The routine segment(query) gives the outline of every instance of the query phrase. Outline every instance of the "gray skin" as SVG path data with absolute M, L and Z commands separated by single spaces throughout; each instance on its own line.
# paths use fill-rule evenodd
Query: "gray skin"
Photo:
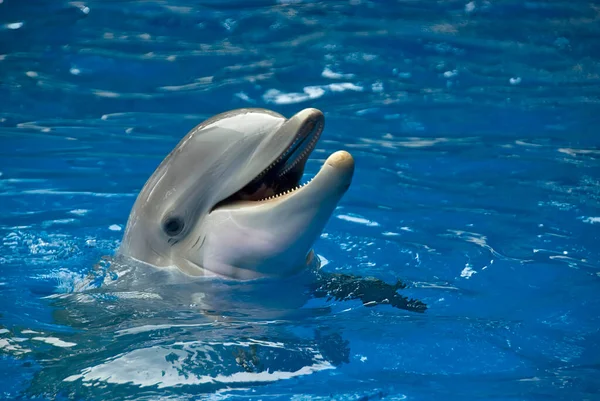
M 288 277 L 306 268 L 314 259 L 312 247 L 352 180 L 354 165 L 353 156 L 342 150 L 329 156 L 316 176 L 308 184 L 294 189 L 304 170 L 304 165 L 324 126 L 324 115 L 317 109 L 302 110 L 289 119 L 266 109 L 238 109 L 214 116 L 191 130 L 162 162 L 143 187 L 132 209 L 118 254 L 164 269 L 177 269 L 191 276 L 214 276 L 242 280 L 266 277 Z

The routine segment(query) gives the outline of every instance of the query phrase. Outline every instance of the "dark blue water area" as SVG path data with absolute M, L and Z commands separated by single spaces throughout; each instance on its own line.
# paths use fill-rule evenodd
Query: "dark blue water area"
M 184 1 L 82 1 L 0 0 L 0 279 L 0 399 L 185 400 L 189 399 L 400 400 L 600 400 L 600 18 L 600 6 L 592 1 L 408 1 Z M 424 313 L 381 304 L 370 308 L 357 299 L 310 298 L 291 318 L 263 315 L 263 298 L 276 304 L 293 299 L 296 283 L 217 283 L 205 293 L 223 303 L 223 320 L 177 298 L 185 290 L 172 287 L 168 300 L 140 287 L 116 295 L 100 291 L 111 276 L 108 259 L 118 247 L 135 196 L 160 162 L 190 129 L 214 114 L 241 107 L 263 107 L 290 116 L 308 106 L 324 111 L 326 128 L 305 169 L 306 180 L 315 174 L 329 154 L 341 148 L 352 153 L 357 164 L 352 184 L 314 246 L 326 272 L 376 278 L 386 283 L 405 283 L 397 293 L 428 305 Z

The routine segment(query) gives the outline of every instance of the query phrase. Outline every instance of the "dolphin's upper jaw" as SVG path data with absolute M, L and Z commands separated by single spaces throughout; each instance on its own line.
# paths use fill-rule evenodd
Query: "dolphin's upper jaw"
M 217 204 L 213 209 L 238 201 L 262 201 L 298 189 L 307 159 L 316 146 L 324 127 L 324 118 L 320 111 L 313 109 L 307 109 L 301 121 L 289 121 L 298 125 L 294 132 L 294 138 L 290 145 L 285 149 L 279 157 L 242 189 Z

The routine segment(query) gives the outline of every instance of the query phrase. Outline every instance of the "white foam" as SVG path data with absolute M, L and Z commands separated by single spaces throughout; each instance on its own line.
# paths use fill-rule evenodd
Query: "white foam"
M 319 98 L 325 94 L 325 90 L 319 87 L 305 87 L 303 93 L 285 93 L 275 89 L 271 89 L 266 92 L 263 96 L 263 98 L 266 102 L 278 104 L 291 104 L 298 103 Z
M 141 387 L 154 386 L 161 388 L 172 387 L 184 385 L 195 385 L 209 383 L 236 383 L 259 382 L 272 382 L 309 374 L 326 369 L 334 369 L 333 365 L 328 362 L 318 353 L 313 354 L 314 364 L 292 371 L 236 372 L 230 375 L 218 374 L 214 376 L 192 372 L 185 375 L 180 374 L 185 368 L 182 364 L 195 354 L 198 359 L 204 361 L 209 361 L 210 354 L 214 353 L 215 349 L 206 343 L 193 342 L 186 343 L 182 350 L 179 344 L 175 344 L 171 347 L 156 346 L 148 348 L 133 350 L 101 364 L 83 369 L 80 374 L 67 377 L 62 381 L 71 382 L 80 380 L 85 384 L 99 381 L 115 384 L 133 384 Z M 236 347 L 243 344 L 235 343 Z
M 106 293 L 114 296 L 121 299 L 155 299 L 162 300 L 162 298 L 159 294 L 147 292 L 135 291 L 124 291 L 122 292 L 110 292 Z
M 522 79 L 519 77 L 513 77 L 509 79 L 509 83 L 512 85 L 517 85 L 521 83 Z
M 234 96 L 240 99 L 249 103 L 255 103 L 255 101 L 248 96 L 245 92 L 239 92 L 234 95 Z
M 465 278 L 468 279 L 474 274 L 478 272 L 472 269 L 472 268 L 468 263 L 463 270 L 461 272 L 460 276 Z
M 37 276 L 41 279 L 52 279 L 57 281 L 56 289 L 61 293 L 69 293 L 73 291 L 77 291 L 78 288 L 82 288 L 88 286 L 90 283 L 90 279 L 83 274 L 75 272 L 65 268 L 51 271 L 46 274 L 41 274 Z M 52 297 L 51 294 L 48 298 Z
M 222 25 L 226 30 L 231 31 L 234 29 L 238 22 L 230 18 L 227 18 L 226 20 L 222 22 Z
M 372 91 L 377 93 L 382 92 L 384 91 L 384 87 L 382 82 L 381 81 L 377 81 L 371 85 L 371 89 Z
M 13 23 L 9 23 L 5 25 L 7 29 L 14 30 L 20 29 L 24 24 L 23 22 L 17 22 Z
M 451 70 L 444 72 L 443 76 L 446 78 L 452 78 L 458 75 L 458 71 L 456 70 Z
M 176 324 L 171 325 L 167 324 L 159 325 L 145 325 L 116 331 L 116 336 L 133 335 L 141 333 L 159 330 L 175 328 L 197 327 L 208 326 L 213 325 L 213 323 L 202 323 L 200 324 L 184 324 L 174 325 Z
M 20 355 L 26 353 L 31 352 L 31 350 L 24 348 L 19 345 L 15 344 L 12 343 L 14 339 L 0 339 L 0 350 L 3 350 L 11 353 L 14 355 Z
M 334 92 L 342 92 L 347 90 L 356 91 L 363 91 L 363 87 L 357 85 L 349 82 L 345 82 L 347 83 L 336 83 L 330 84 L 323 88 L 330 90 Z
M 588 217 L 581 220 L 586 223 L 593 224 L 600 223 L 600 217 Z
M 77 220 L 73 219 L 58 219 L 54 220 L 49 220 L 42 222 L 42 226 L 46 228 L 55 225 L 69 224 L 74 222 Z
M 83 2 L 78 1 L 75 1 L 68 3 L 72 6 L 77 8 L 84 14 L 89 14 L 90 10 Z
M 119 225 L 115 224 L 114 224 L 110 226 L 109 225 L 109 230 L 114 231 L 121 231 L 122 229 Z
M 453 290 L 458 290 L 458 288 L 454 286 L 437 284 L 424 282 L 416 282 L 412 284 L 417 288 L 432 289 Z
M 90 211 L 86 209 L 75 209 L 70 211 L 69 212 L 69 213 L 80 216 L 82 216 L 88 213 Z
M 204 342 L 199 344 L 203 344 L 215 346 L 237 347 L 242 346 L 247 347 L 255 345 L 259 345 L 272 348 L 285 349 L 285 344 L 281 342 L 263 341 L 265 340 L 248 339 L 247 341 L 213 342 Z M 176 346 L 185 346 L 188 344 L 181 342 L 177 342 L 173 344 Z
M 32 340 L 45 342 L 46 343 L 57 347 L 64 348 L 72 347 L 77 345 L 76 343 L 66 342 L 56 337 L 33 337 Z
M 350 79 L 354 77 L 354 74 L 349 74 L 337 73 L 333 71 L 328 67 L 325 67 L 321 75 L 325 78 L 336 79 Z
M 93 93 L 99 97 L 110 98 L 117 98 L 121 97 L 121 94 L 117 93 L 118 92 L 106 91 L 98 90 L 94 90 Z
M 291 104 L 303 102 L 320 98 L 328 92 L 343 92 L 348 90 L 353 91 L 363 91 L 364 88 L 353 83 L 349 82 L 343 82 L 341 83 L 336 83 L 318 86 L 310 86 L 304 87 L 302 93 L 296 92 L 286 93 L 276 89 L 269 89 L 264 93 L 263 98 L 264 102 L 279 104 Z
M 495 252 L 487 243 L 487 237 L 481 234 L 459 230 L 447 230 L 455 235 L 459 238 L 464 240 L 475 244 L 490 251 L 490 252 L 495 253 Z
M 350 215 L 337 215 L 336 217 L 339 219 L 344 220 L 350 222 L 361 224 L 371 227 L 379 226 L 380 224 L 376 222 L 362 217 Z
M 594 149 L 585 149 L 565 148 L 559 148 L 558 151 L 572 156 L 585 155 L 592 155 L 596 156 L 600 155 L 600 150 Z

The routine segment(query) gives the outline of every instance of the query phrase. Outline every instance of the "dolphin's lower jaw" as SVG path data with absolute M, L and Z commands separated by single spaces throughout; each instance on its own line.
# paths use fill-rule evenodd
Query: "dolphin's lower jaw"
M 305 268 L 311 259 L 310 255 L 313 243 L 317 240 L 341 198 L 350 186 L 354 169 L 354 160 L 348 152 L 338 151 L 331 155 L 314 178 L 303 186 L 263 200 L 253 201 L 238 201 L 225 204 L 212 211 L 208 217 L 207 224 L 206 251 L 203 263 L 204 268 L 218 275 L 238 279 L 252 279 L 261 277 L 286 276 L 293 275 Z M 224 246 L 227 242 L 236 244 L 235 252 Z

